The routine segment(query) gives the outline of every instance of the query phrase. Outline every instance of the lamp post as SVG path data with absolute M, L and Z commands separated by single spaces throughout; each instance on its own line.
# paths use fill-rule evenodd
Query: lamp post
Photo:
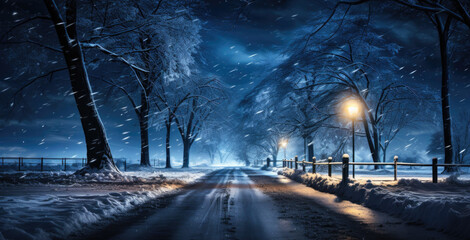
M 288 140 L 284 139 L 282 141 L 281 139 L 280 145 L 283 149 L 284 147 L 284 159 L 288 159 L 286 157 L 286 150 L 288 142 Z
M 354 164 L 355 160 L 355 122 L 358 116 L 360 109 L 360 107 L 357 101 L 353 100 L 349 100 L 346 104 L 348 104 L 346 106 L 348 114 L 352 122 L 352 161 Z M 354 179 L 355 177 L 355 166 L 353 163 L 352 168 L 352 175 Z

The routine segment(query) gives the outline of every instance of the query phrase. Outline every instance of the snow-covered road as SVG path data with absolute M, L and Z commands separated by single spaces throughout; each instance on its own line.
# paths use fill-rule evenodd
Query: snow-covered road
M 76 237 L 90 239 L 254 239 L 411 239 L 446 239 L 451 237 L 422 227 L 404 223 L 400 220 L 347 201 L 340 201 L 333 195 L 319 192 L 283 177 L 262 171 L 245 168 L 226 168 L 209 173 L 197 183 L 189 186 L 173 195 L 146 203 L 141 207 L 118 217 L 116 221 L 108 225 L 98 225 L 95 230 Z
M 304 234 L 295 231 L 296 227 L 289 221 L 279 219 L 276 208 L 270 198 L 255 189 L 255 185 L 245 173 L 240 168 L 226 168 L 209 174 L 196 184 L 190 186 L 169 200 L 169 204 L 155 209 L 150 206 L 150 211 L 137 210 L 141 212 L 130 221 L 124 217 L 121 221 L 95 232 L 86 238 L 103 239 L 279 239 L 294 238 L 301 239 Z M 120 228 L 130 222 L 134 223 L 124 228 Z M 159 200 L 156 204 L 162 204 Z

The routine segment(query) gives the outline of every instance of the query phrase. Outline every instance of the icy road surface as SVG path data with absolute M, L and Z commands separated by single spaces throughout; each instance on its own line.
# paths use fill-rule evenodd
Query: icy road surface
M 340 201 L 333 195 L 320 192 L 271 173 L 247 168 L 226 168 L 209 173 L 197 183 L 189 186 L 175 194 L 148 203 L 119 217 L 112 224 L 104 224 L 76 238 L 99 239 L 261 239 L 451 239 L 449 236 L 411 224 L 404 223 L 400 220 L 347 201 Z

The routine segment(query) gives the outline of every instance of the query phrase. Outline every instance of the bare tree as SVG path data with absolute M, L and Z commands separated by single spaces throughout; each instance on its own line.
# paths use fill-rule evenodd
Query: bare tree
M 445 164 L 452 163 L 454 151 L 452 141 L 452 122 L 450 105 L 449 86 L 449 66 L 448 45 L 450 30 L 453 22 L 457 21 L 462 23 L 470 29 L 470 3 L 459 0 L 452 0 L 448 1 L 438 0 L 421 0 L 417 1 L 411 0 L 390 0 L 385 2 L 391 2 L 396 3 L 405 8 L 419 11 L 426 14 L 435 26 L 437 31 L 440 49 L 441 67 L 441 97 L 443 130 L 444 134 Z M 348 5 L 346 12 L 348 12 L 351 6 L 372 2 L 372 0 L 359 0 L 357 1 L 339 1 L 330 15 L 324 23 L 319 26 L 316 30 L 312 32 L 310 36 L 312 36 L 321 30 L 332 18 L 337 10 L 342 5 Z M 446 171 L 453 171 L 452 167 L 446 166 Z
M 440 14 L 436 13 L 428 16 L 436 27 L 438 33 L 440 50 L 441 62 L 441 94 L 442 116 L 443 123 L 445 158 L 445 163 L 452 163 L 454 151 L 452 141 L 452 121 L 450 109 L 449 82 L 448 49 L 449 32 L 452 22 L 453 18 L 449 16 L 444 17 Z M 445 169 L 448 171 L 454 171 L 451 167 L 446 166 Z
M 217 157 L 219 159 L 219 163 L 223 163 L 228 157 L 230 153 L 227 148 L 230 148 L 232 144 L 226 141 L 231 138 L 231 135 L 227 133 L 227 129 L 230 129 L 230 123 L 229 116 L 225 115 L 226 109 L 222 109 L 222 104 L 213 107 L 216 107 L 213 114 L 205 121 L 204 127 L 199 135 L 201 139 L 199 143 L 204 151 L 208 154 L 211 164 L 214 164 Z
M 409 107 L 409 102 L 403 101 L 394 101 L 393 99 L 389 99 L 386 103 L 381 104 L 378 109 L 378 116 L 382 119 L 380 119 L 378 127 L 379 135 L 379 144 L 382 154 L 382 161 L 385 162 L 387 161 L 387 152 L 388 148 L 392 142 L 401 130 L 406 127 L 411 125 L 416 118 L 416 110 Z
M 86 143 L 88 163 L 86 167 L 78 172 L 82 174 L 88 171 L 93 171 L 97 170 L 106 171 L 119 171 L 115 165 L 113 159 L 106 136 L 105 130 L 98 113 L 93 96 L 86 67 L 85 68 L 82 46 L 78 37 L 82 35 L 77 31 L 77 2 L 74 0 L 69 0 L 65 1 L 65 21 L 59 8 L 54 0 L 43 0 L 49 15 L 45 16 L 40 15 L 32 17 L 14 25 L 1 37 L 2 42 L 16 29 L 19 27 L 37 20 L 51 20 L 61 49 L 40 42 L 28 39 L 24 39 L 16 42 L 21 44 L 26 43 L 35 45 L 51 51 L 62 53 L 66 64 L 66 68 L 54 70 L 44 75 L 34 78 L 19 90 L 29 86 L 37 80 L 46 76 L 50 76 L 59 71 L 66 69 L 68 70 L 73 93 L 77 107 L 79 112 Z
M 92 29 L 100 29 L 91 33 L 87 42 L 84 46 L 97 49 L 115 59 L 122 59 L 126 57 L 144 67 L 137 68 L 130 64 L 134 79 L 118 82 L 106 81 L 124 93 L 132 105 L 139 121 L 141 146 L 141 165 L 150 166 L 149 151 L 149 122 L 152 115 L 152 106 L 156 106 L 160 114 L 164 113 L 168 115 L 164 122 L 168 129 L 171 125 L 175 110 L 169 106 L 161 107 L 166 103 L 152 104 L 152 102 L 165 101 L 169 90 L 167 86 L 169 81 L 173 81 L 181 75 L 190 75 L 190 66 L 194 61 L 192 55 L 200 42 L 199 31 L 200 27 L 198 22 L 194 20 L 190 8 L 181 1 L 146 1 L 122 1 L 113 3 L 105 1 L 98 5 L 92 1 L 91 10 L 95 8 L 101 9 L 102 13 L 92 15 L 93 22 L 100 23 L 93 25 Z M 167 167 L 171 167 L 168 160 Z M 167 160 L 170 156 L 168 151 Z
M 157 91 L 156 96 L 157 100 L 155 102 L 156 108 L 160 111 L 165 113 L 165 118 L 164 122 L 166 130 L 165 144 L 166 160 L 166 168 L 171 168 L 171 146 L 170 142 L 171 138 L 171 128 L 174 121 L 177 115 L 176 115 L 180 107 L 187 101 L 191 98 L 191 93 L 188 92 L 183 95 L 180 95 L 175 92 L 171 92 L 171 90 L 182 91 L 181 88 L 182 87 L 174 86 L 174 82 L 170 84 L 160 84 Z M 170 88 L 170 91 L 165 90 Z
M 470 147 L 470 113 L 466 111 L 467 112 L 462 112 L 456 122 L 459 123 L 454 125 L 455 157 L 454 162 L 458 164 L 462 164 L 466 162 L 466 158 Z
M 217 79 L 211 79 L 207 80 L 203 79 L 194 79 L 187 83 L 188 90 L 191 94 L 191 98 L 180 106 L 174 120 L 175 122 L 183 142 L 183 168 L 189 167 L 189 156 L 191 147 L 200 134 L 205 122 L 212 114 L 215 108 L 214 106 L 224 99 L 223 89 Z
M 395 74 L 397 68 L 393 61 L 400 47 L 393 43 L 388 42 L 377 34 L 372 27 L 365 29 L 359 35 L 354 29 L 364 23 L 360 16 L 351 16 L 351 19 L 341 19 L 342 29 L 333 29 L 334 33 L 327 32 L 323 34 L 330 37 L 328 42 L 323 41 L 323 36 L 313 43 L 310 33 L 306 36 L 308 40 L 307 45 L 302 46 L 300 53 L 296 55 L 300 62 L 307 66 L 316 66 L 311 72 L 318 78 L 317 83 L 307 84 L 308 87 L 317 86 L 323 86 L 324 90 L 335 96 L 337 100 L 332 103 L 337 108 L 342 105 L 345 99 L 354 98 L 361 104 L 361 121 L 372 158 L 373 162 L 379 162 L 381 146 L 386 147 L 381 142 L 382 132 L 390 121 L 384 119 L 393 115 L 385 113 L 394 111 L 394 107 L 399 106 L 397 102 L 405 102 L 412 99 L 419 100 L 420 96 L 408 85 L 398 79 Z
M 307 153 L 308 145 L 313 144 L 313 136 L 322 126 L 323 128 L 325 122 L 336 114 L 326 110 L 334 100 L 334 95 L 317 84 L 317 79 L 315 75 L 308 78 L 306 74 L 302 77 L 300 77 L 296 80 L 293 80 L 292 86 L 294 90 L 289 97 L 291 103 L 289 105 L 292 113 L 284 116 L 283 123 L 291 127 L 291 131 L 299 133 L 303 140 L 303 158 L 307 159 Z
M 287 137 L 286 131 L 282 128 L 283 127 L 278 125 L 274 125 L 267 129 L 267 135 L 264 142 L 263 146 L 264 146 L 266 152 L 267 152 L 272 156 L 273 166 L 276 167 L 277 163 L 278 156 L 281 146 L 281 141 L 285 138 Z

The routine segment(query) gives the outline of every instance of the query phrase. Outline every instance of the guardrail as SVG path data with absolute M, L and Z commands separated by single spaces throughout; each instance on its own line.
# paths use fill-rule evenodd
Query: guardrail
M 84 167 L 87 162 L 87 158 L 52 158 L 36 157 L 38 158 L 30 157 L 1 157 L 1 168 L 4 168 L 6 166 L 17 166 L 17 171 L 25 170 L 25 167 L 29 165 L 36 165 L 40 171 L 44 171 L 46 166 L 59 166 L 58 162 L 60 161 L 60 166 L 64 168 L 61 170 L 67 171 L 67 166 L 71 167 Z M 125 172 L 127 169 L 127 159 L 123 158 L 114 158 L 115 162 L 121 162 Z
M 364 162 L 349 162 L 349 154 L 344 154 L 342 158 L 342 162 L 333 162 L 332 156 L 325 159 L 317 161 L 315 156 L 312 158 L 312 162 L 304 161 L 299 161 L 297 156 L 293 159 L 288 160 L 283 158 L 283 167 L 292 168 L 298 170 L 298 165 L 301 164 L 302 166 L 302 170 L 306 173 L 306 165 L 312 165 L 312 173 L 316 173 L 316 166 L 326 165 L 328 170 L 328 176 L 331 177 L 332 175 L 332 165 L 342 165 L 342 181 L 347 182 L 349 178 L 349 166 L 352 165 L 353 175 L 353 179 L 354 177 L 355 165 L 370 166 L 374 166 L 378 165 L 387 166 L 393 166 L 394 170 L 394 180 L 397 182 L 398 166 L 407 166 L 428 167 L 432 167 L 432 182 L 437 184 L 438 180 L 438 167 L 470 167 L 470 164 L 438 164 L 438 158 L 433 158 L 431 164 L 421 163 L 416 163 L 398 162 L 398 156 L 394 156 L 394 162 L 387 163 L 379 162 L 368 163 Z

